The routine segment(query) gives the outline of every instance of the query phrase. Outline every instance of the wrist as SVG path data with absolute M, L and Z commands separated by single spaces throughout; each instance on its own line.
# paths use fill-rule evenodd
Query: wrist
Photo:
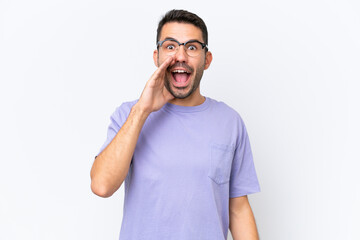
M 142 106 L 138 101 L 132 108 L 131 111 L 132 112 L 137 115 L 138 115 L 142 118 L 145 118 L 146 119 L 150 114 L 152 112 Z

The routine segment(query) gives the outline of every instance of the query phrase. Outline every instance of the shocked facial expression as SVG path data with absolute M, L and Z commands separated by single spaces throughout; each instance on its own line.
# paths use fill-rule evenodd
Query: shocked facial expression
M 167 69 L 165 75 L 165 80 L 164 84 L 167 90 L 176 98 L 183 99 L 188 97 L 195 93 L 200 95 L 199 85 L 203 74 L 203 71 L 209 67 L 211 60 L 210 58 L 203 48 L 202 48 L 197 56 L 192 56 L 188 54 L 186 48 L 190 49 L 189 46 L 177 45 L 178 50 L 173 53 L 174 61 Z M 191 24 L 185 23 L 171 22 L 165 24 L 162 29 L 160 37 L 160 41 L 170 38 L 182 43 L 192 40 L 196 40 L 203 43 L 202 33 L 199 28 Z M 169 53 L 164 51 L 160 46 L 154 53 L 154 61 L 156 56 L 157 65 L 159 66 L 169 57 Z

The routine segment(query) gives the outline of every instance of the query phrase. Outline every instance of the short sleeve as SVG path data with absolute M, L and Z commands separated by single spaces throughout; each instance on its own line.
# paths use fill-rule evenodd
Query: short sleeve
M 242 120 L 241 119 L 240 124 L 241 133 L 239 135 L 239 143 L 235 150 L 234 158 L 233 160 L 230 179 L 230 191 L 229 196 L 230 198 L 242 196 L 258 192 L 260 192 L 260 188 L 256 172 L 254 163 L 250 144 L 249 139 L 246 128 Z
M 135 100 L 134 102 L 130 102 L 124 103 L 117 107 L 110 117 L 110 123 L 107 129 L 107 137 L 105 141 L 98 152 L 98 153 L 95 157 L 95 158 L 103 151 L 116 135 L 122 126 L 125 122 L 130 112 L 131 108 L 135 103 Z

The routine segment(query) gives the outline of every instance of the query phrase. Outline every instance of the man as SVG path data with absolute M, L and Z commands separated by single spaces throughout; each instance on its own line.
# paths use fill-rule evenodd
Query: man
M 248 194 L 260 191 L 252 156 L 249 140 L 244 123 L 239 115 L 225 104 L 201 95 L 199 86 L 204 70 L 210 67 L 212 55 L 207 46 L 208 40 L 206 24 L 197 15 L 183 10 L 172 10 L 167 13 L 159 23 L 157 33 L 157 49 L 153 52 L 154 63 L 158 68 L 150 78 L 138 100 L 124 103 L 112 114 L 107 139 L 96 157 L 91 170 L 91 188 L 94 193 L 102 197 L 109 197 L 118 189 L 125 179 L 125 197 L 123 218 L 120 235 L 121 240 L 159 239 L 174 240 L 226 240 L 229 227 L 234 240 L 244 239 L 248 240 L 259 239 L 253 214 L 247 198 Z

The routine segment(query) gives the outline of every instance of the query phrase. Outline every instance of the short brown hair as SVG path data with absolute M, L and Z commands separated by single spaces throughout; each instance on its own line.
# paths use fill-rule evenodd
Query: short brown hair
M 189 12 L 185 10 L 176 10 L 174 9 L 167 12 L 160 21 L 158 25 L 157 32 L 156 40 L 156 44 L 158 43 L 162 29 L 165 24 L 170 22 L 187 23 L 192 24 L 197 27 L 202 31 L 202 36 L 205 44 L 208 45 L 208 35 L 207 28 L 204 21 L 198 16 L 196 14 Z

